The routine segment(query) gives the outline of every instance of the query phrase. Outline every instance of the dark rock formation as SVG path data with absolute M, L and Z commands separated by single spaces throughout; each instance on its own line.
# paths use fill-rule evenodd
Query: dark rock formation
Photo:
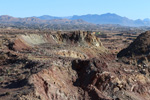
M 150 31 L 147 31 L 147 32 L 140 34 L 129 46 L 118 53 L 118 57 L 129 57 L 136 56 L 149 55 L 150 51 Z

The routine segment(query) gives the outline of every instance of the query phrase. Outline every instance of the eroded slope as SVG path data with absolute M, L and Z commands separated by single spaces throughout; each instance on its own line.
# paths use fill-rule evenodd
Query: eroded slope
M 1 53 L 0 60 L 1 81 L 0 82 L 1 85 L 0 90 L 0 99 L 5 100 L 10 100 L 14 99 L 23 100 L 80 100 L 149 100 L 149 89 L 150 89 L 149 85 L 150 81 L 149 76 L 149 69 L 142 72 L 143 68 L 139 68 L 138 66 L 128 65 L 121 62 L 117 62 L 116 55 L 111 54 L 102 44 L 99 38 L 95 37 L 95 35 L 88 32 L 76 31 L 74 32 L 68 32 L 38 33 L 27 33 L 7 35 L 2 34 L 1 39 L 2 40 L 0 46 L 1 46 L 0 53 Z

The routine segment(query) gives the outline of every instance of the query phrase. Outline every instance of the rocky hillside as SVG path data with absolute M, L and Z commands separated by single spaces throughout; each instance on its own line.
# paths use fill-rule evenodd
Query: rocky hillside
M 132 57 L 130 56 L 138 56 L 145 55 L 149 55 L 150 51 L 150 31 L 148 31 L 146 32 L 141 34 L 134 40 L 135 41 L 131 43 L 128 48 L 125 49 L 121 51 L 118 55 L 118 57 L 128 56 Z
M 150 60 L 150 52 L 149 54 L 150 50 L 150 31 L 147 31 L 143 33 L 138 36 L 128 47 L 122 50 L 118 53 L 118 57 L 120 58 L 124 58 L 124 60 L 128 62 L 130 61 L 132 63 L 137 64 L 141 63 L 145 65 L 145 64 L 148 65 L 149 65 L 148 61 Z M 126 59 L 127 57 L 128 59 L 128 60 Z
M 94 33 L 80 31 L 54 32 L 55 31 L 47 32 L 41 31 L 5 30 L 5 32 L 0 33 L 0 85 L 0 99 L 3 100 L 71 100 L 69 99 L 76 100 L 149 100 L 150 97 L 149 92 L 150 87 L 149 70 L 146 69 L 144 73 L 143 68 L 137 66 L 129 65 L 119 62 L 115 55 L 110 53 L 102 44 L 99 38 L 96 37 Z

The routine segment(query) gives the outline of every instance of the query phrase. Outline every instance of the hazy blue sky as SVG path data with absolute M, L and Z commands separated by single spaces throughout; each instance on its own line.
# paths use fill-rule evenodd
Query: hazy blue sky
M 16 17 L 22 17 L 39 16 L 43 15 L 62 16 L 83 15 L 86 14 L 96 14 L 113 13 L 133 19 L 139 19 L 150 18 L 150 0 L 0 0 L 0 15 L 8 15 Z

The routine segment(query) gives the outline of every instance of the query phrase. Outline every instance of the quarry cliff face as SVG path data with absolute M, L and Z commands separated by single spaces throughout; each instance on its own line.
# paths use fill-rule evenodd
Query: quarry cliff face
M 99 38 L 98 38 L 93 34 L 89 32 L 78 31 L 64 32 L 60 32 L 40 33 L 28 33 L 8 35 L 6 36 L 4 35 L 0 37 L 2 41 L 0 45 L 0 66 L 1 76 L 0 99 L 7 100 L 17 99 L 20 100 L 149 100 L 149 89 L 150 89 L 149 85 L 150 81 L 149 76 L 149 72 L 150 71 L 146 70 L 142 72 L 143 68 L 140 68 L 136 66 L 126 64 L 119 62 L 115 55 L 110 53 L 102 44 Z

